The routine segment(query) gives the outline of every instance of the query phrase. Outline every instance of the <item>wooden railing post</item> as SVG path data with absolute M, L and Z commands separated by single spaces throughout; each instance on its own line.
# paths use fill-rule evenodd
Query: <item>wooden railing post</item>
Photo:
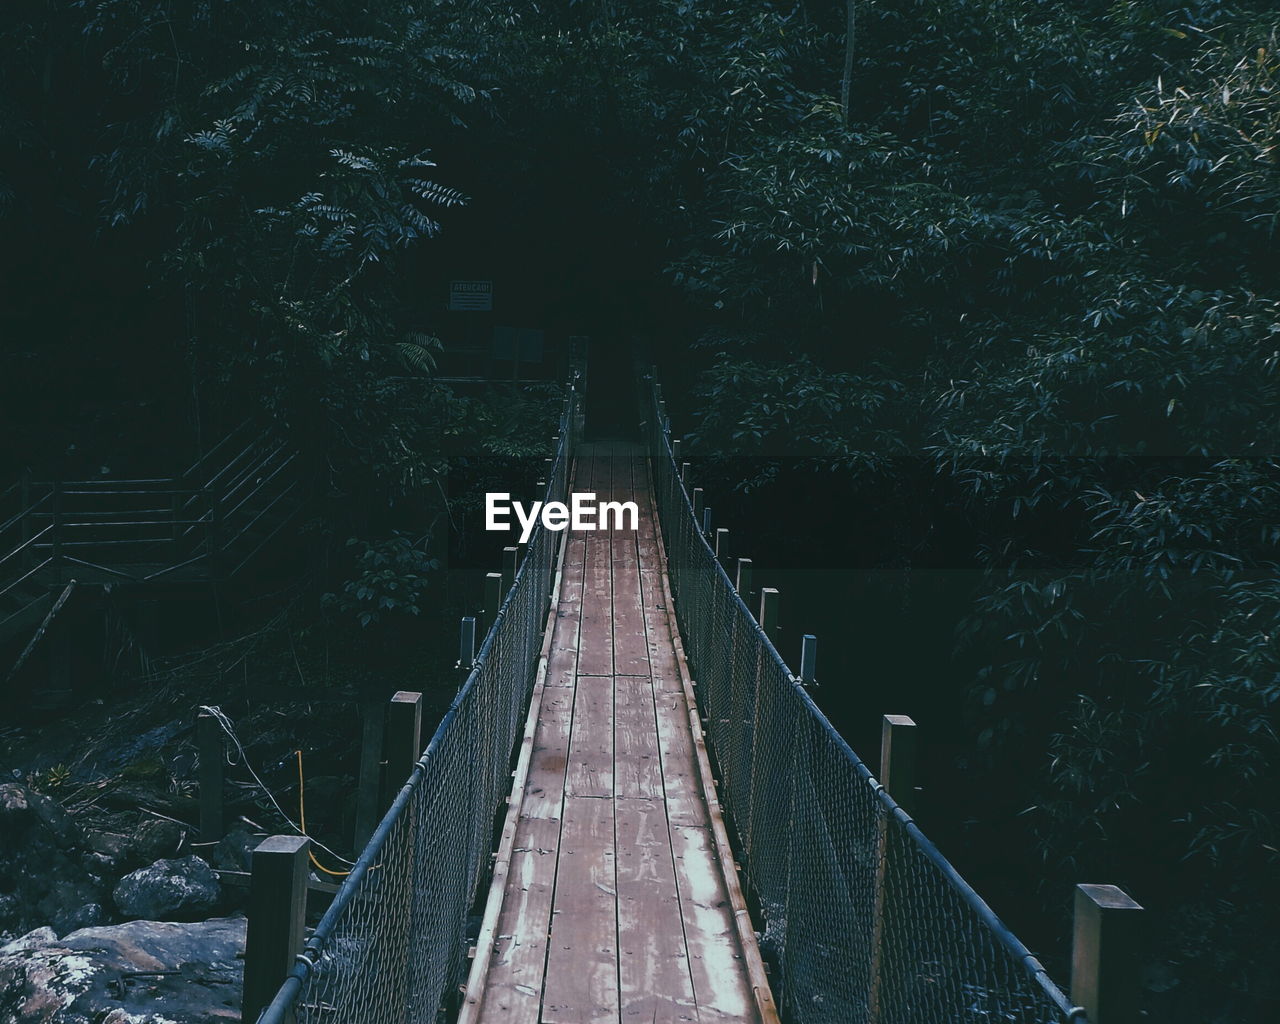
M 714 537 L 714 552 L 717 559 L 724 568 L 728 569 L 729 561 L 729 529 L 722 527 L 716 529 Z
M 223 795 L 225 766 L 223 730 L 217 718 L 208 712 L 202 711 L 197 714 L 196 726 L 199 761 L 199 825 L 201 842 L 214 843 L 223 837 L 225 828 Z
M 902 715 L 884 715 L 882 723 L 881 762 L 880 782 L 892 798 L 910 815 L 914 815 L 916 807 L 917 724 L 909 717 Z
M 701 528 L 703 520 L 703 509 L 704 493 L 702 487 L 695 487 L 692 491 L 691 496 L 693 516 L 696 525 Z
M 802 638 L 800 662 L 800 678 L 802 685 L 809 686 L 816 684 L 816 663 L 817 641 L 816 636 L 811 634 L 804 634 Z
M 736 581 L 735 586 L 740 597 L 749 607 L 753 591 L 753 563 L 751 558 L 739 557 L 737 561 Z
M 486 634 L 492 627 L 497 617 L 505 593 L 503 589 L 503 577 L 501 573 L 491 572 L 486 574 L 485 581 L 483 617 L 483 627 Z
M 759 621 L 764 630 L 766 635 L 776 648 L 779 642 L 780 594 L 776 588 L 767 587 L 761 589 L 760 617 Z
M 241 1020 L 253 1024 L 268 1005 L 292 968 L 304 941 L 308 868 L 310 840 L 302 836 L 277 835 L 267 838 L 253 852 L 247 915 L 247 930 Z
M 502 579 L 502 593 L 503 597 L 510 592 L 514 582 L 518 567 L 519 551 L 516 546 L 508 546 L 503 548 Z
M 1143 907 L 1114 885 L 1078 884 L 1074 896 L 1074 930 L 1070 998 L 1074 1004 L 1087 1010 L 1089 1024 L 1138 1024 L 1140 1006 L 1141 980 L 1140 950 Z
M 679 465 L 682 447 L 682 440 L 678 438 L 671 440 L 671 446 L 672 458 L 676 465 Z
M 873 909 L 868 1018 L 871 1024 L 879 1024 L 888 1017 L 886 1004 L 893 988 L 898 965 L 891 961 L 890 954 L 895 945 L 889 913 L 899 884 L 900 866 L 894 856 L 890 833 L 895 826 L 886 812 L 879 819 Z M 885 715 L 882 721 L 880 781 L 887 793 L 909 815 L 914 813 L 917 747 L 915 722 L 907 716 Z
M 380 812 L 385 813 L 408 778 L 421 752 L 422 693 L 417 692 L 397 691 L 391 699 L 386 711 L 386 727 L 383 744 L 383 761 L 386 766 Z
M 415 896 L 413 853 L 416 847 L 418 821 L 415 804 L 411 801 L 404 809 L 399 819 L 397 846 L 404 850 L 387 848 L 385 855 L 390 859 L 405 858 L 409 874 L 407 884 L 387 893 L 388 904 L 385 910 L 389 932 L 385 941 L 388 958 L 383 969 L 393 998 L 398 1000 L 398 1006 L 384 1008 L 392 1013 L 387 1019 L 407 1022 L 410 996 L 408 969 L 412 951 L 412 930 Z M 384 743 L 385 783 L 383 797 L 384 814 L 410 776 L 422 750 L 421 730 L 423 695 L 419 692 L 397 691 L 388 705 Z
M 475 662 L 476 646 L 476 619 L 472 616 L 462 617 L 460 631 L 458 667 L 463 670 L 469 672 Z

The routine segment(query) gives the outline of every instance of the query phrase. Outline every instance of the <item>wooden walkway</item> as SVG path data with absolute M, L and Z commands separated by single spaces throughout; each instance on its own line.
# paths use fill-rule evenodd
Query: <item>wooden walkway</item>
M 732 863 L 696 716 L 688 675 L 670 607 L 664 560 L 654 521 L 646 463 L 637 445 L 584 445 L 576 461 L 573 491 L 595 491 L 600 500 L 635 501 L 640 509 L 639 530 L 568 534 L 554 624 L 546 645 L 545 671 L 535 689 L 492 886 L 460 1019 L 461 1024 L 595 1024 L 744 1021 L 772 1024 L 777 1018 Z

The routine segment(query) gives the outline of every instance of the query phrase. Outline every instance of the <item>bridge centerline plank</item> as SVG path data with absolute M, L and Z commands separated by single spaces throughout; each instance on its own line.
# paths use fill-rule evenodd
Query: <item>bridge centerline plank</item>
M 533 745 L 527 775 L 512 796 L 514 832 L 503 878 L 490 887 L 489 902 L 500 902 L 487 951 L 477 950 L 459 1024 L 506 1021 L 527 1024 L 656 1024 L 692 1021 L 777 1022 L 761 1010 L 743 957 L 743 940 L 723 862 L 724 848 L 716 842 L 693 726 L 669 603 L 646 466 L 638 445 L 583 445 L 573 468 L 576 489 L 594 489 L 602 500 L 637 501 L 639 529 L 568 534 L 544 680 L 532 726 Z

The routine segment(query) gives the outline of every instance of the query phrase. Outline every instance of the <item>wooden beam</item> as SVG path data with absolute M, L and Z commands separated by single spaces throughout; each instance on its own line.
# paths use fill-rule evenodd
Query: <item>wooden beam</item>
M 397 690 L 387 706 L 385 734 L 383 745 L 383 760 L 386 766 L 384 787 L 381 802 L 381 812 L 385 813 L 413 770 L 414 765 L 421 753 L 422 693 Z
M 476 618 L 472 616 L 466 616 L 461 619 L 459 646 L 459 658 L 458 667 L 465 670 L 469 671 L 475 662 L 476 646 Z
M 519 550 L 517 546 L 506 546 L 503 550 L 502 575 L 502 599 L 508 594 L 513 586 L 519 563 Z
M 217 718 L 208 712 L 201 711 L 197 717 L 196 726 L 199 763 L 199 833 L 202 842 L 211 843 L 223 838 L 225 828 L 223 795 L 225 766 L 223 730 Z
M 1142 907 L 1117 886 L 1103 884 L 1078 884 L 1074 894 L 1074 933 L 1070 995 L 1072 1002 L 1086 1010 L 1090 1024 L 1137 1024 L 1139 1019 L 1141 984 L 1141 931 L 1143 922 Z
M 304 937 L 308 865 L 310 840 L 302 836 L 277 835 L 267 838 L 253 852 L 247 919 L 247 930 L 241 1020 L 254 1023 L 285 979 L 302 947 Z
M 916 802 L 917 752 L 917 737 L 916 724 L 910 717 L 901 715 L 884 715 L 882 723 L 881 761 L 880 781 L 892 798 L 910 815 L 914 815 Z
M 501 605 L 504 594 L 502 587 L 502 574 L 495 572 L 486 573 L 484 591 L 484 606 L 482 610 L 482 616 L 483 628 L 486 633 L 492 628 Z
M 777 647 L 779 642 L 780 592 L 775 588 L 766 587 L 760 590 L 761 597 L 759 621 L 770 641 Z
M 802 636 L 800 662 L 800 677 L 802 684 L 807 686 L 816 684 L 816 664 L 817 642 L 816 635 L 806 634 Z

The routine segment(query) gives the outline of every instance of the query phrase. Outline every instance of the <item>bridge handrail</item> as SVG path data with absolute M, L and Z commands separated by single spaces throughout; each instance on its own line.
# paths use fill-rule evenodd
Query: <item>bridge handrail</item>
M 274 998 L 257 1023 L 400 1024 L 406 1020 L 432 1020 L 466 972 L 466 922 L 487 867 L 497 811 L 509 788 L 511 759 L 534 681 L 562 535 L 537 526 L 529 541 L 524 558 L 485 636 L 473 667 L 420 757 L 325 912 Z M 543 500 L 565 500 L 577 397 L 572 388 L 560 421 L 560 437 Z
M 1087 1020 L 1031 953 L 889 794 L 827 718 L 791 670 L 736 589 L 699 524 L 670 447 L 670 429 L 653 375 L 650 379 L 649 438 L 657 504 L 678 618 L 721 784 L 721 801 L 731 817 L 745 877 L 760 903 L 765 926 L 762 944 L 781 969 L 779 1007 L 793 1021 L 901 1021 L 905 1022 L 1006 1020 L 1026 1024 Z M 994 943 L 995 950 L 966 950 L 964 960 L 941 957 L 885 898 L 906 892 L 903 876 L 917 858 L 926 862 L 961 909 L 971 913 Z M 822 807 L 824 795 L 798 760 L 821 758 L 826 744 L 826 770 L 849 778 L 827 780 L 853 798 L 852 779 L 863 789 L 863 802 L 878 808 L 877 820 L 863 821 L 859 837 L 833 836 L 832 819 L 848 807 Z M 792 877 L 804 857 L 796 835 L 821 834 L 831 849 L 826 861 L 834 876 L 816 881 Z M 804 828 L 796 819 L 798 785 L 811 785 L 808 806 L 814 821 Z M 794 703 L 790 736 L 773 725 L 788 699 Z M 783 748 L 788 769 L 766 773 L 756 759 L 773 753 L 775 770 Z M 762 816 L 783 807 L 789 816 L 781 825 Z M 827 928 L 805 930 L 816 913 L 826 918 Z M 750 681 L 743 682 L 734 660 L 749 664 Z M 768 698 L 770 716 L 761 716 L 761 697 Z M 771 671 L 774 684 L 772 693 L 761 683 Z M 705 628 L 710 606 L 713 628 Z

